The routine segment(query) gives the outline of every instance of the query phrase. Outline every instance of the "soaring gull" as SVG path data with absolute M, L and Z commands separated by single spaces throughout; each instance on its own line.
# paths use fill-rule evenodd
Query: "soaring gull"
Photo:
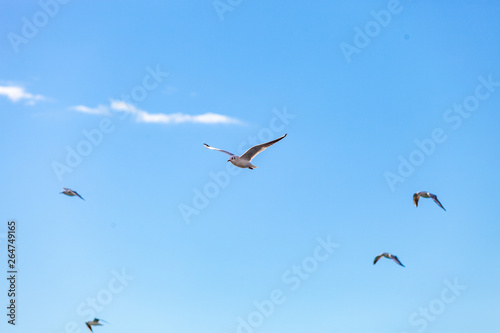
M 436 203 L 438 205 L 444 210 L 446 211 L 446 210 L 437 198 L 437 196 L 428 192 L 423 191 L 419 191 L 421 192 L 418 192 L 413 195 L 413 199 L 416 207 L 418 207 L 418 202 L 420 198 L 420 197 L 427 198 L 432 198 Z
M 84 200 L 82 196 L 80 196 L 77 192 L 72 190 L 68 188 L 63 188 L 64 190 L 65 191 L 61 192 L 60 193 L 70 196 L 77 196 L 83 200 Z
M 212 147 L 206 144 L 204 144 L 205 147 L 212 150 L 216 150 L 230 155 L 228 162 L 230 162 L 234 165 L 241 168 L 248 168 L 252 170 L 258 166 L 251 164 L 251 160 L 258 154 L 277 142 L 283 139 L 287 134 L 286 134 L 281 137 L 277 139 L 264 143 L 254 146 L 247 150 L 243 155 L 239 156 L 233 154 L 227 151 Z
M 90 331 L 93 332 L 92 327 L 93 326 L 102 326 L 102 324 L 100 322 L 108 323 L 107 322 L 101 319 L 96 318 L 95 317 L 93 321 L 87 321 L 86 324 Z
M 376 264 L 378 260 L 382 257 L 389 258 L 387 259 L 392 259 L 394 261 L 398 264 L 404 267 L 405 267 L 399 260 L 396 256 L 389 253 L 384 252 L 379 255 L 375 257 L 373 265 L 374 264 Z

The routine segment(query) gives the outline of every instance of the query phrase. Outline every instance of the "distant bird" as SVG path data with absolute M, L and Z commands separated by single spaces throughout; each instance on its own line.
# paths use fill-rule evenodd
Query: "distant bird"
M 414 203 L 417 208 L 418 206 L 418 202 L 420 198 L 420 197 L 427 198 L 432 198 L 436 203 L 438 205 L 444 210 L 446 211 L 446 210 L 437 198 L 437 196 L 428 192 L 422 191 L 415 193 L 413 196 Z
M 396 256 L 389 253 L 384 252 L 377 256 L 376 256 L 373 264 L 376 264 L 378 260 L 382 257 L 383 257 L 394 260 L 396 263 L 404 267 L 405 267 L 399 260 Z
M 102 324 L 100 322 L 108 323 L 107 322 L 101 319 L 96 318 L 95 317 L 93 321 L 87 321 L 86 324 L 90 331 L 93 332 L 92 327 L 93 326 L 102 326 Z
M 61 192 L 60 193 L 70 196 L 77 196 L 83 200 L 85 199 L 77 193 L 78 192 L 72 190 L 68 188 L 62 188 L 65 190 Z
M 248 168 L 252 170 L 257 167 L 250 162 L 256 155 L 263 151 L 270 146 L 283 139 L 287 134 L 286 134 L 281 137 L 272 141 L 254 146 L 247 150 L 243 155 L 239 156 L 233 154 L 227 151 L 212 147 L 206 144 L 204 144 L 205 147 L 212 150 L 216 150 L 230 155 L 228 162 L 230 162 L 237 167 L 244 168 Z

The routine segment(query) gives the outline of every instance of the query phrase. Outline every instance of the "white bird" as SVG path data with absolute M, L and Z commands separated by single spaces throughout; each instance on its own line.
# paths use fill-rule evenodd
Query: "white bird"
M 85 199 L 77 193 L 78 192 L 72 190 L 68 188 L 64 188 L 63 187 L 64 191 L 59 193 L 64 194 L 70 196 L 77 196 L 83 200 Z
M 389 253 L 384 252 L 377 256 L 376 256 L 373 264 L 376 264 L 378 260 L 382 257 L 383 257 L 394 260 L 396 263 L 404 267 L 405 267 L 399 260 L 396 256 Z
M 93 326 L 101 326 L 103 325 L 99 322 L 101 321 L 105 323 L 107 323 L 107 322 L 101 319 L 96 318 L 95 317 L 93 321 L 87 321 L 86 324 L 90 331 L 93 332 L 92 327 Z
M 427 198 L 432 198 L 442 209 L 446 211 L 446 210 L 437 198 L 437 196 L 428 192 L 423 191 L 419 191 L 421 192 L 418 192 L 413 195 L 413 199 L 416 207 L 418 207 L 418 202 L 420 197 Z
M 258 154 L 263 151 L 270 146 L 283 139 L 287 134 L 286 134 L 281 137 L 272 141 L 254 146 L 247 150 L 243 155 L 239 156 L 233 154 L 227 151 L 212 147 L 206 144 L 204 144 L 205 147 L 212 150 L 216 150 L 230 155 L 228 162 L 230 162 L 234 165 L 241 168 L 246 168 L 253 169 L 258 167 L 252 164 L 251 165 L 251 160 Z

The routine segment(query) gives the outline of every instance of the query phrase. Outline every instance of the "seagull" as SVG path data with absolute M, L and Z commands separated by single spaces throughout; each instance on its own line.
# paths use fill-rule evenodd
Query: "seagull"
M 93 332 L 92 327 L 93 326 L 102 326 L 102 324 L 98 322 L 100 322 L 101 321 L 105 323 L 107 323 L 107 322 L 101 319 L 96 318 L 95 317 L 93 321 L 87 321 L 86 324 L 90 331 Z
M 216 148 L 210 146 L 205 143 L 204 146 L 209 149 L 219 151 L 230 155 L 228 162 L 230 162 L 237 167 L 244 168 L 248 168 L 252 170 L 258 166 L 251 164 L 251 160 L 258 154 L 263 151 L 270 146 L 283 139 L 287 134 L 286 134 L 281 137 L 277 139 L 262 144 L 256 145 L 247 150 L 243 155 L 239 156 L 233 154 L 227 151 Z
M 61 193 L 69 196 L 77 196 L 83 200 L 84 200 L 84 198 L 80 196 L 77 192 L 72 190 L 68 188 L 64 188 L 64 191 L 59 193 Z
M 446 210 L 437 198 L 437 196 L 428 192 L 422 191 L 420 192 L 418 192 L 413 195 L 413 199 L 416 207 L 418 207 L 418 202 L 420 197 L 427 198 L 432 198 L 436 203 L 438 205 L 444 210 L 446 211 Z
M 404 267 L 405 267 L 399 260 L 397 257 L 397 256 L 384 252 L 377 256 L 376 256 L 373 264 L 376 264 L 378 260 L 382 257 L 386 257 L 386 258 L 394 260 L 395 262 Z

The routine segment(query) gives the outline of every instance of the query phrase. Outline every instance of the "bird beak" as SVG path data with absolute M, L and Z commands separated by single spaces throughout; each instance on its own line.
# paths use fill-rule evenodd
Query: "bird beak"
M 228 158 L 227 162 L 231 161 L 229 160 Z

